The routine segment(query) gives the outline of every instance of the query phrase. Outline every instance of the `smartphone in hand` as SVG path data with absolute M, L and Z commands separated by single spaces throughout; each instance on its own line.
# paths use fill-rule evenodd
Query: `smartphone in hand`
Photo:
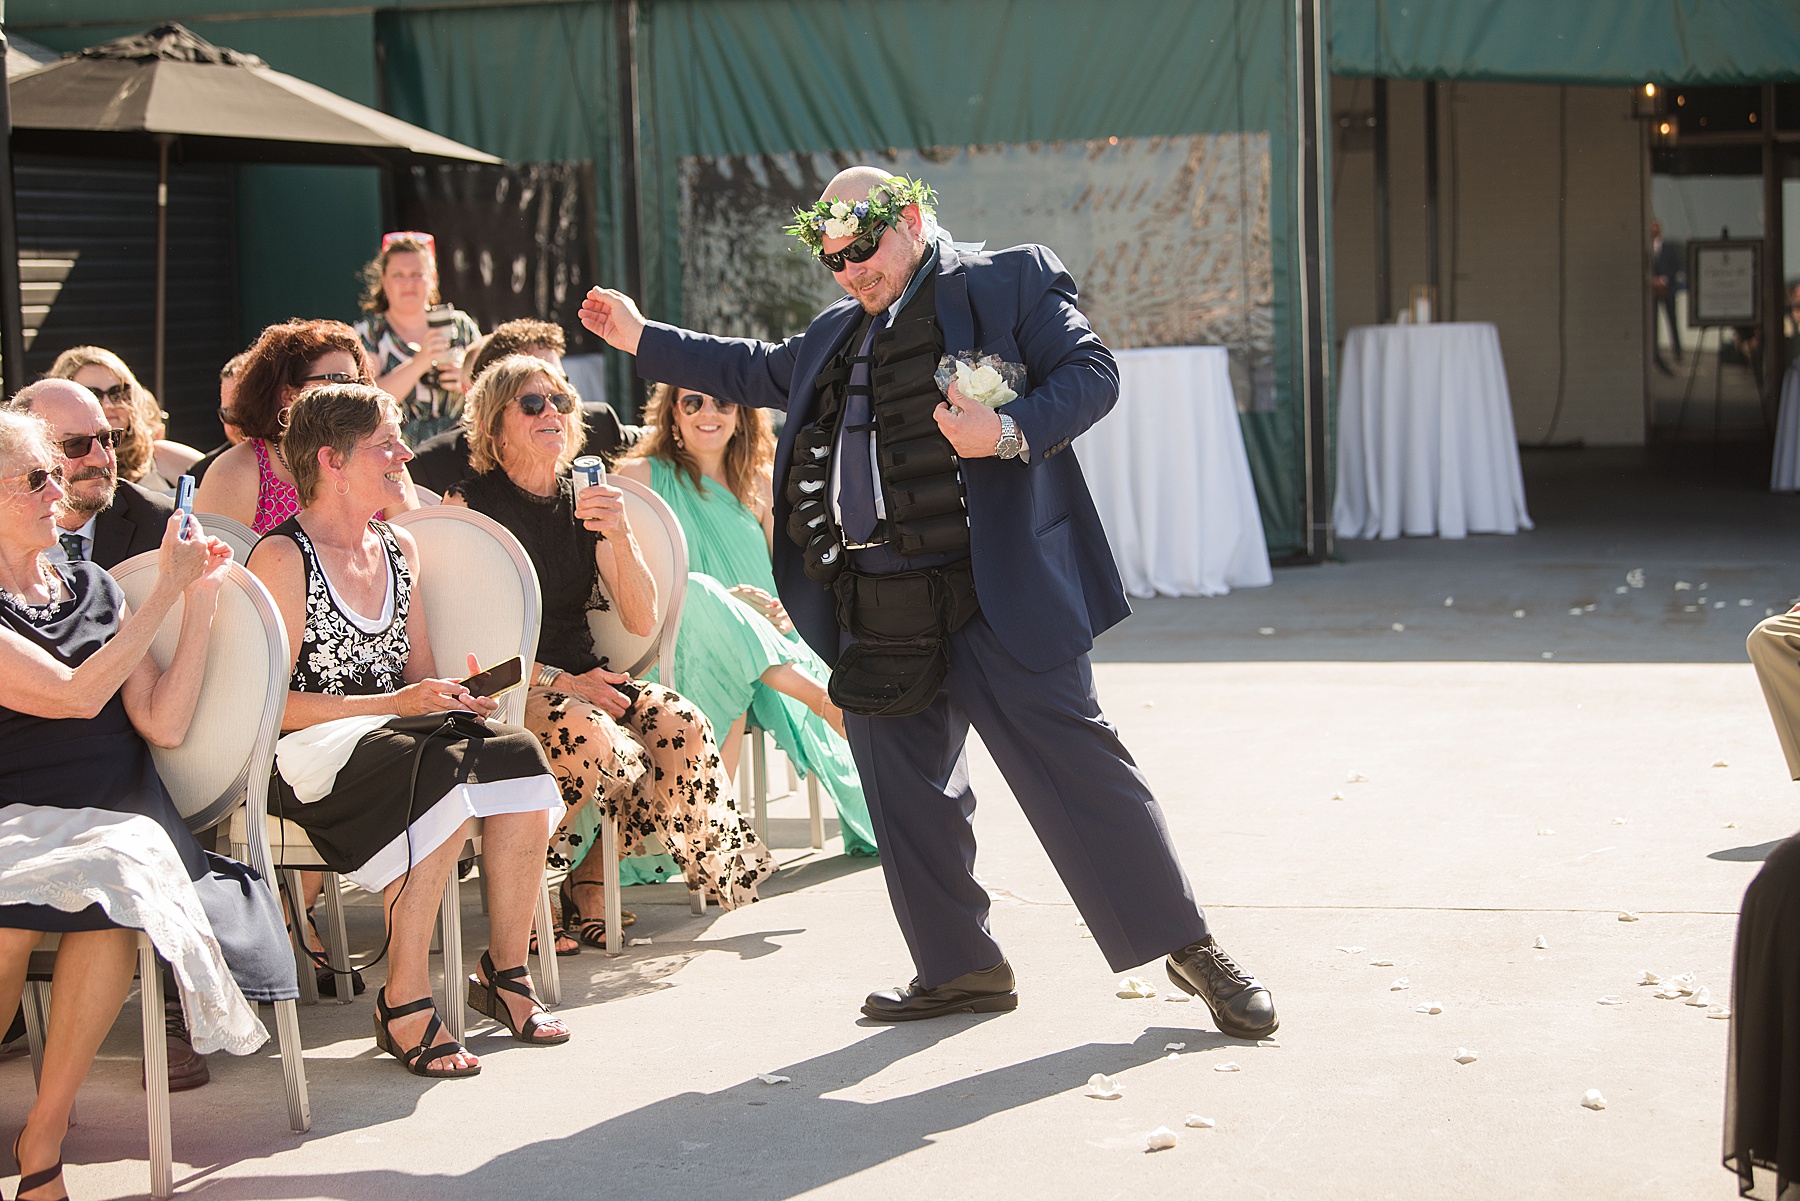
M 190 474 L 183 474 L 179 479 L 176 492 L 176 507 L 183 516 L 178 534 L 183 541 L 191 538 L 191 531 L 193 504 L 195 489 L 195 478 Z
M 518 686 L 522 682 L 523 662 L 518 655 L 511 659 L 459 681 L 472 695 L 496 699 Z

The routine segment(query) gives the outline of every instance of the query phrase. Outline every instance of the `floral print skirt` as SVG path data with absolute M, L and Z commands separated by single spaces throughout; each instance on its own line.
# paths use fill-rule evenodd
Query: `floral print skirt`
M 567 809 L 549 845 L 548 862 L 552 869 L 571 869 L 600 844 L 598 830 L 603 814 L 618 820 L 621 855 L 642 854 L 645 837 L 659 837 L 692 888 L 702 889 L 725 910 L 757 900 L 757 888 L 774 870 L 773 859 L 738 805 L 731 782 L 725 774 L 708 718 L 678 693 L 660 685 L 640 682 L 638 699 L 617 723 L 595 706 L 566 693 L 533 687 L 528 696 L 525 724 L 542 742 Z

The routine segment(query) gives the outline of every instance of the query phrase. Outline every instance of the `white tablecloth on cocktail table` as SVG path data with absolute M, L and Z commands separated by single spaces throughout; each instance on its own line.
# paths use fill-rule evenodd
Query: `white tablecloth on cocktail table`
M 1116 351 L 1122 393 L 1113 411 L 1074 443 L 1128 592 L 1136 596 L 1220 596 L 1234 587 L 1266 586 L 1273 581 L 1224 347 L 1166 347 Z
M 1338 537 L 1394 539 L 1404 534 L 1460 538 L 1471 532 L 1512 534 L 1530 528 L 1507 384 L 1497 329 L 1491 323 L 1441 323 L 1425 325 L 1356 327 L 1348 332 L 1341 363 L 1337 436 L 1337 486 L 1334 517 Z
M 1800 491 L 1800 358 L 1790 365 L 1785 373 L 1780 402 L 1771 475 L 1771 491 Z

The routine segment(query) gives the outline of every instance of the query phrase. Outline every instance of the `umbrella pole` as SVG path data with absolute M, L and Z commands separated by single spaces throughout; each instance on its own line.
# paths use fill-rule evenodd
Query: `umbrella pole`
M 10 397 L 27 384 L 25 361 L 15 188 L 11 144 L 11 127 L 8 88 L 0 87 L 0 164 L 0 376 L 6 397 Z M 0 64 L 4 64 L 6 45 L 3 23 L 0 23 Z
M 174 135 L 160 132 L 156 137 L 159 153 L 159 171 L 157 191 L 157 211 L 154 349 L 154 389 L 158 404 L 166 408 L 165 375 L 168 178 L 169 154 Z

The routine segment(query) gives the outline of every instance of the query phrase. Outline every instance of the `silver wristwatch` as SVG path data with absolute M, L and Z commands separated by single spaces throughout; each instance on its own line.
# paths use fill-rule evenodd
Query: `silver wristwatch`
M 1001 432 L 994 449 L 995 456 L 1002 459 L 1016 458 L 1022 451 L 1023 443 L 1019 435 L 1016 423 L 1010 415 L 1000 413 Z

